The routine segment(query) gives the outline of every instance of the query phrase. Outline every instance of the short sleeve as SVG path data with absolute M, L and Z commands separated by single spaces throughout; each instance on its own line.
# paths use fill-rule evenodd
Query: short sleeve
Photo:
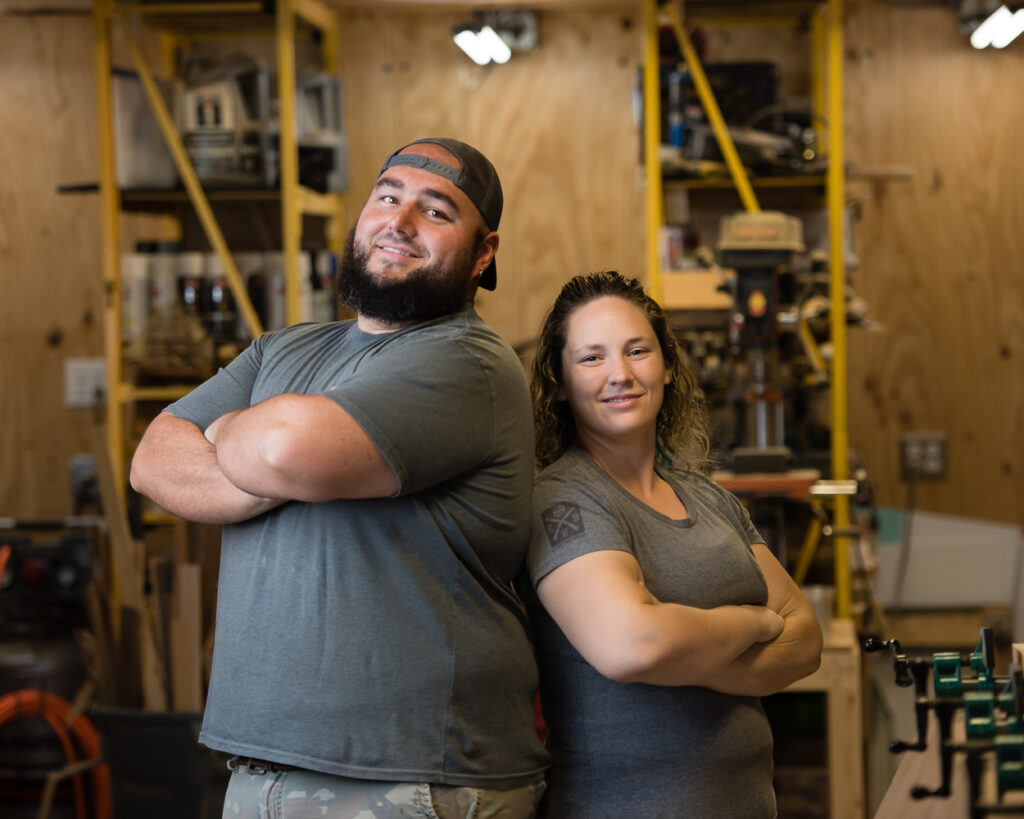
M 724 496 L 725 501 L 735 518 L 738 526 L 749 544 L 759 543 L 764 544 L 766 540 L 759 532 L 752 522 L 748 509 L 744 506 L 736 495 L 725 489 L 714 484 L 719 493 Z
M 536 482 L 534 488 L 531 539 L 527 557 L 527 570 L 534 586 L 549 572 L 581 555 L 598 551 L 616 550 L 633 553 L 629 528 L 621 514 L 602 500 L 598 494 L 588 489 L 584 485 L 564 476 L 542 476 Z
M 259 374 L 262 349 L 265 338 L 261 336 L 226 366 L 186 395 L 166 408 L 171 414 L 195 424 L 203 431 L 216 419 L 228 412 L 249 407 L 252 402 L 253 387 Z
M 468 348 L 462 340 L 442 337 L 426 337 L 416 344 L 393 345 L 376 363 L 346 377 L 343 382 L 322 394 L 334 401 L 356 421 L 381 452 L 399 479 L 401 495 L 436 485 L 478 466 L 490 457 L 495 440 L 498 365 Z M 506 409 L 528 413 L 528 405 Z

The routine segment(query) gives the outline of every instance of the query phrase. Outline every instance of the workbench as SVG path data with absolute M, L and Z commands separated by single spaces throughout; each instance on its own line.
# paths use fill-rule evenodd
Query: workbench
M 813 674 L 789 686 L 785 692 L 820 692 L 826 694 L 826 716 L 828 759 L 829 819 L 865 819 L 864 739 L 863 730 L 863 695 L 861 651 L 853 621 L 849 619 L 833 619 L 824 628 L 824 646 L 820 668 Z

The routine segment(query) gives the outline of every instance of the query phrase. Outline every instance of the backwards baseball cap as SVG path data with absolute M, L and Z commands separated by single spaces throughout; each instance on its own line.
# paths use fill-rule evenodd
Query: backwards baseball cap
M 497 172 L 489 160 L 472 146 L 457 140 L 445 138 L 425 138 L 417 140 L 398 149 L 387 158 L 378 176 L 389 168 L 396 166 L 408 166 L 425 170 L 448 179 L 467 195 L 482 215 L 488 228 L 493 231 L 497 230 L 503 207 L 503 195 Z M 411 146 L 423 143 L 438 144 L 454 155 L 461 165 L 457 168 L 429 157 L 413 153 L 401 153 Z M 479 286 L 488 290 L 494 290 L 496 286 L 496 266 L 493 258 L 480 277 Z

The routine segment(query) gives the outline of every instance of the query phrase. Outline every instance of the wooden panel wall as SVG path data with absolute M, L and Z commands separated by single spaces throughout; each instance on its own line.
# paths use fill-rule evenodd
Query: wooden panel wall
M 945 481 L 919 484 L 917 505 L 932 511 L 1024 524 L 1024 157 L 1021 152 L 1024 117 L 1019 85 L 1024 73 L 1024 42 L 1018 41 L 1003 51 L 975 51 L 959 31 L 953 10 L 902 8 L 879 2 L 860 2 L 849 6 L 846 69 L 847 86 L 846 125 L 848 158 L 857 162 L 911 164 L 917 172 L 914 182 L 876 184 L 854 229 L 861 263 L 854 282 L 883 328 L 879 333 L 852 332 L 850 336 L 850 440 L 864 456 L 875 478 L 880 502 L 901 506 L 906 503 L 906 487 L 898 477 L 898 439 L 903 431 L 938 429 L 950 434 L 950 475 Z
M 63 364 L 66 357 L 102 356 L 102 315 L 99 268 L 99 217 L 96 196 L 57 196 L 58 184 L 97 178 L 91 29 L 87 8 L 39 16 L 10 14 L 6 3 L 0 14 L 0 119 L 3 124 L 0 151 L 0 275 L 4 288 L 0 304 L 0 454 L 0 515 L 33 517 L 68 514 L 71 510 L 67 459 L 75 452 L 88 452 L 92 411 L 64 409 Z
M 1024 523 L 1020 454 L 1024 451 L 1024 281 L 1021 276 L 1024 172 L 1018 145 L 1024 124 L 1013 79 L 1024 75 L 1024 46 L 1015 44 L 1003 52 L 974 53 L 957 30 L 953 12 L 943 9 L 904 9 L 868 0 L 850 4 L 847 43 L 847 157 L 858 164 L 913 164 L 916 181 L 873 185 L 855 226 L 860 266 L 852 281 L 884 328 L 880 333 L 850 332 L 851 441 L 874 475 L 879 503 L 903 506 L 906 488 L 897 475 L 897 441 L 904 430 L 942 429 L 950 433 L 951 473 L 947 481 L 920 486 L 917 504 L 929 510 Z M 643 42 L 635 11 L 542 11 L 540 50 L 489 70 L 469 65 L 447 37 L 459 14 L 345 11 L 342 47 L 352 184 L 348 213 L 353 221 L 387 150 L 426 133 L 451 133 L 479 146 L 493 159 L 503 177 L 507 203 L 502 225 L 498 291 L 481 296 L 481 312 L 514 344 L 531 338 L 560 284 L 576 272 L 610 267 L 638 273 L 643 269 L 643 194 L 632 95 Z M 62 366 L 66 356 L 101 355 L 98 215 L 95 197 L 58 197 L 58 183 L 96 178 L 94 103 L 89 22 L 85 14 L 11 15 L 0 5 L 0 120 L 5 124 L 0 153 L 0 270 L 6 293 L 0 304 L 0 449 L 6 457 L 0 476 L 0 515 L 48 515 L 68 512 L 67 458 L 87 449 L 90 412 L 64 410 Z M 766 30 L 709 34 L 710 60 L 761 44 L 761 53 L 782 53 L 785 93 L 804 94 L 803 54 L 793 32 Z
M 347 133 L 351 144 L 352 194 L 348 197 L 350 218 L 355 219 L 388 151 L 423 135 L 450 135 L 476 145 L 493 161 L 502 179 L 506 205 L 499 232 L 498 289 L 492 293 L 481 292 L 477 306 L 484 317 L 513 344 L 536 337 L 541 320 L 561 284 L 575 273 L 615 268 L 636 275 L 643 275 L 644 241 L 642 169 L 638 161 L 639 131 L 633 119 L 633 92 L 642 55 L 642 19 L 632 11 L 539 12 L 540 48 L 534 52 L 514 55 L 508 64 L 486 68 L 475 67 L 450 41 L 451 26 L 465 18 L 457 14 L 404 14 L 393 12 L 344 12 L 342 52 L 346 93 Z

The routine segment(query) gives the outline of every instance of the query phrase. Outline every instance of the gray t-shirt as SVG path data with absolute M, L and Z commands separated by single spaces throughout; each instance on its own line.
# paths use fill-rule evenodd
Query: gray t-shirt
M 323 395 L 334 400 L 360 424 L 399 477 L 400 490 L 394 498 L 287 504 L 249 521 L 224 527 L 212 675 L 200 741 L 222 751 L 349 777 L 503 787 L 541 780 L 547 759 L 534 730 L 532 701 L 538 683 L 521 606 L 509 584 L 523 563 L 528 536 L 533 444 L 532 421 L 524 372 L 512 349 L 468 307 L 456 314 L 382 336 L 363 333 L 353 322 L 296 326 L 262 336 L 225 369 L 168 409 L 204 429 L 219 416 L 284 392 Z
M 576 650 L 529 590 L 527 594 L 541 676 L 541 702 L 549 730 L 548 747 L 552 757 L 544 815 L 553 819 L 619 819 L 627 815 L 655 819 L 770 819 L 776 812 L 772 781 L 772 736 L 758 698 L 730 696 L 696 686 L 671 687 L 613 681 L 596 672 Z M 765 604 L 768 586 L 749 545 L 763 542 L 738 499 L 696 472 L 657 468 L 687 508 L 688 518 L 674 521 L 637 500 L 575 446 L 538 476 L 534 491 L 533 530 L 527 565 L 534 586 L 546 573 L 585 553 L 618 549 L 635 555 L 651 593 L 661 601 L 707 608 L 728 604 Z

